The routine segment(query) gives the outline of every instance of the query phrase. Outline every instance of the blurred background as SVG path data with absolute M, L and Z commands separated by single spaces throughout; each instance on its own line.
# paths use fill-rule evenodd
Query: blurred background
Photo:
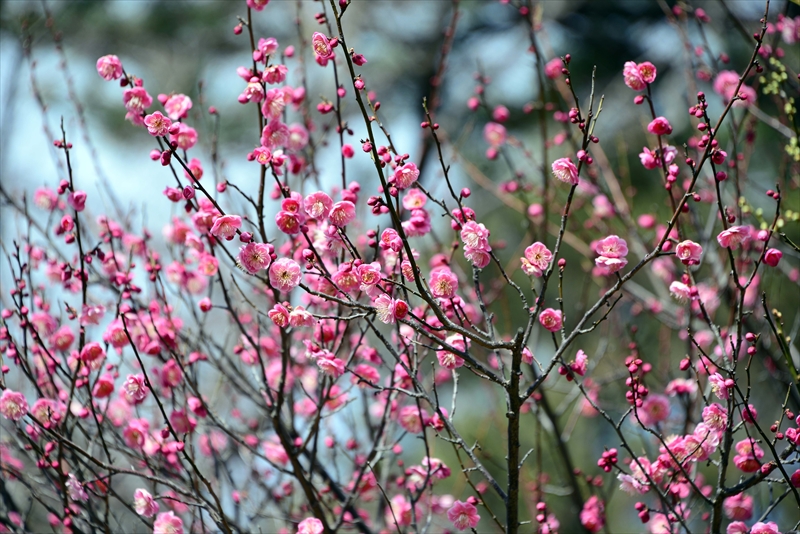
M 44 185 L 53 188 L 67 175 L 51 142 L 60 136 L 60 120 L 73 144 L 75 178 L 90 197 L 89 210 L 100 214 L 119 204 L 132 226 L 145 226 L 156 235 L 181 205 L 168 203 L 160 194 L 172 177 L 147 155 L 154 147 L 151 136 L 127 123 L 119 85 L 99 79 L 94 62 L 106 53 L 119 56 L 127 72 L 143 78 L 149 94 L 187 93 L 196 102 L 189 119 L 200 135 L 200 158 L 210 170 L 213 122 L 206 109 L 214 105 L 219 112 L 217 180 L 227 179 L 244 188 L 254 188 L 258 172 L 245 156 L 259 143 L 252 108 L 236 102 L 245 85 L 235 69 L 251 64 L 246 34 L 234 35 L 233 28 L 246 13 L 245 1 L 90 1 L 50 2 L 4 0 L 0 5 L 0 182 L 19 199 Z M 462 0 L 457 5 L 459 19 L 441 84 L 431 85 L 441 61 L 441 47 L 456 4 L 443 0 L 353 0 L 344 18 L 348 44 L 369 61 L 359 70 L 381 104 L 380 117 L 398 149 L 423 166 L 423 184 L 444 196 L 442 173 L 433 153 L 426 152 L 418 124 L 424 119 L 421 99 L 439 94 L 436 115 L 456 186 L 474 190 L 469 203 L 493 233 L 501 259 L 511 264 L 530 241 L 527 205 L 543 201 L 534 192 L 507 200 L 495 190 L 520 172 L 523 181 L 542 184 L 542 164 L 574 153 L 567 143 L 549 148 L 549 161 L 543 162 L 539 113 L 526 111 L 540 99 L 535 56 L 530 50 L 529 28 L 515 7 L 504 3 Z M 709 83 L 687 75 L 687 60 L 712 74 L 725 69 L 741 71 L 752 53 L 752 42 L 741 34 L 756 31 L 765 6 L 762 1 L 693 2 L 710 16 L 711 24 L 672 24 L 665 15 L 675 2 L 567 0 L 540 2 L 535 7 L 542 24 L 536 34 L 544 60 L 571 53 L 572 82 L 583 105 L 588 101 L 593 67 L 597 97 L 604 95 L 603 110 L 596 131 L 609 164 L 632 202 L 633 216 L 651 212 L 662 222 L 670 216 L 658 171 L 646 171 L 637 160 L 642 146 L 653 146 L 645 131 L 650 114 L 631 103 L 635 93 L 624 85 L 621 73 L 624 61 L 652 61 L 659 70 L 654 92 L 656 111 L 671 120 L 676 144 L 693 134 L 687 111 L 698 89 L 708 94 L 712 118 L 724 107 Z M 625 388 L 618 368 L 630 342 L 637 342 L 641 356 L 661 366 L 650 388 L 662 392 L 686 344 L 630 302 L 619 309 L 626 319 L 603 328 L 581 346 L 598 365 L 596 376 L 605 377 L 599 404 L 621 407 Z M 320 2 L 275 0 L 253 17 L 256 37 L 276 37 L 282 49 L 295 46 L 287 84 L 299 87 L 305 75 L 312 112 L 322 97 L 335 100 L 332 70 L 316 66 L 308 44 L 312 31 L 328 32 L 313 17 L 323 9 Z M 773 209 L 763 193 L 778 181 L 788 184 L 787 207 L 799 211 L 798 178 L 782 149 L 787 136 L 764 122 L 778 115 L 777 101 L 759 95 L 759 114 L 766 119 L 752 122 L 758 151 L 748 153 L 747 185 L 742 193 L 756 208 Z M 464 377 L 460 398 L 472 408 L 461 411 L 461 424 L 483 443 L 482 458 L 499 473 L 503 470 L 504 433 L 494 422 L 503 419 L 503 398 L 487 384 Z M 582 405 L 572 389 L 554 385 L 550 400 L 576 465 L 593 475 L 604 444 L 618 445 L 604 421 L 575 424 Z M 505 124 L 515 141 L 499 160 L 486 159 L 482 129 L 491 116 L 485 108 L 472 113 L 466 103 L 475 95 L 476 73 L 491 79 L 483 94 L 490 107 L 506 105 L 511 117 Z M 760 286 L 773 295 L 794 340 L 798 329 L 798 286 L 785 275 L 798 267 L 798 258 L 785 251 L 784 276 L 765 276 Z M 363 183 L 364 195 L 374 194 L 374 169 L 358 148 L 366 132 L 355 104 L 347 103 L 343 113 L 354 134 L 357 157 L 348 163 L 348 176 Z M 577 518 L 564 482 L 570 474 L 558 466 L 549 471 L 548 502 L 562 522 L 562 532 L 575 531 Z M 322 189 L 340 181 L 338 139 L 329 135 L 330 145 L 318 147 L 316 168 Z M 610 501 L 610 532 L 631 532 L 642 529 L 627 496 Z M 593 220 L 589 199 L 581 199 L 574 231 L 593 224 L 596 238 L 613 231 L 625 237 L 625 226 Z M 587 276 L 586 283 L 564 288 L 567 302 L 593 301 L 600 287 Z M 23 227 L 14 211 L 0 204 L 3 243 L 10 243 Z M 777 406 L 786 390 L 754 389 L 754 405 Z M 562 465 L 551 440 L 537 444 L 540 465 Z M 567 262 L 591 269 L 585 249 L 566 247 Z M 510 304 L 497 310 L 500 331 L 518 321 Z M 770 12 L 796 16 L 800 11 L 796 4 L 773 0 Z M 453 476 L 440 487 L 459 496 L 464 490 L 463 477 Z M 409 460 L 419 463 L 420 444 L 410 437 L 404 442 Z M 753 382 L 768 384 L 775 377 L 767 366 L 757 366 Z M 451 448 L 438 445 L 434 452 L 457 470 Z M 566 129 L 547 112 L 550 138 Z M 785 46 L 786 64 L 797 69 L 798 51 Z M 684 36 L 694 45 L 705 45 L 715 56 L 685 48 Z M 545 363 L 553 349 L 544 341 L 536 352 Z M 799 225 L 794 221 L 784 231 L 797 243 Z M 550 214 L 559 213 L 564 200 L 557 191 Z M 746 120 L 744 109 L 734 109 L 734 121 Z M 779 508 L 777 514 L 797 515 L 790 505 Z M 616 485 L 610 479 L 602 491 L 609 497 Z M 548 101 L 560 99 L 548 81 Z M 522 448 L 534 446 L 532 430 Z M 639 451 L 651 453 L 641 440 Z M 330 115 L 318 122 L 330 126 Z M 767 494 L 758 505 L 767 508 Z M 0 281 L 9 280 L 4 267 Z M 640 327 L 632 338 L 631 325 Z M 531 415 L 530 430 L 538 424 Z

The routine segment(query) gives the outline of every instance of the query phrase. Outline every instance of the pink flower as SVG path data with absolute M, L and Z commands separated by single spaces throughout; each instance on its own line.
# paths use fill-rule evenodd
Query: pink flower
M 715 92 L 723 97 L 723 99 L 726 103 L 733 99 L 738 94 L 734 94 L 739 83 L 739 75 L 734 71 L 727 71 L 721 71 L 714 80 L 713 87 Z M 739 86 L 738 96 L 742 99 L 732 105 L 736 107 L 746 106 L 756 100 L 756 94 L 754 88 L 744 85 Z
M 587 369 L 587 362 L 588 358 L 583 350 L 579 349 L 576 354 L 575 361 L 570 364 L 570 369 L 576 374 L 580 376 L 584 376 Z
M 68 493 L 71 500 L 76 501 L 88 501 L 89 496 L 82 484 L 73 473 L 70 473 L 67 480 L 66 485 L 68 489 Z
M 753 512 L 753 497 L 742 493 L 729 497 L 724 500 L 723 507 L 725 514 L 729 519 L 738 520 L 748 520 L 752 518 Z
M 123 101 L 127 111 L 137 116 L 141 115 L 151 105 L 153 100 L 143 87 L 134 87 L 123 91 Z M 143 124 L 140 122 L 136 124 Z
M 656 80 L 657 69 L 651 62 L 645 61 L 646 62 L 639 63 L 637 67 L 640 76 L 643 81 L 648 84 L 652 84 Z
M 271 264 L 269 271 L 270 284 L 281 292 L 289 292 L 300 284 L 301 272 L 300 266 L 294 260 L 287 258 L 280 258 Z
M 540 324 L 547 330 L 551 332 L 556 332 L 560 330 L 562 326 L 562 313 L 560 310 L 556 310 L 552 308 L 547 308 L 540 313 L 539 318 Z
M 377 316 L 378 319 L 385 324 L 395 324 L 395 301 L 389 296 L 385 294 L 380 294 L 374 303 Z
M 392 183 L 400 190 L 406 189 L 416 182 L 420 174 L 420 172 L 415 163 L 409 162 L 400 167 L 397 168 L 389 180 Z
M 714 373 L 709 376 L 708 380 L 711 385 L 712 391 L 717 397 L 723 400 L 727 400 L 730 396 L 730 390 L 726 381 L 719 373 Z
M 286 145 L 290 137 L 290 131 L 287 125 L 277 119 L 271 121 L 263 128 L 261 138 L 261 145 L 273 151 L 276 149 Z
M 270 0 L 247 0 L 246 2 L 249 8 L 253 9 L 257 11 L 262 11 L 266 7 Z
M 135 490 L 133 506 L 137 514 L 146 517 L 152 517 L 157 513 L 160 507 L 158 503 L 149 492 L 140 488 Z
M 386 228 L 381 234 L 380 240 L 378 244 L 382 250 L 391 250 L 399 253 L 403 246 L 402 240 L 396 230 L 392 228 Z
M 315 31 L 312 37 L 312 47 L 315 55 L 315 59 L 322 67 L 326 66 L 329 60 L 335 58 L 335 53 L 328 37 L 323 34 Z
M 129 375 L 122 386 L 121 395 L 129 404 L 134 405 L 141 404 L 146 398 L 149 391 L 144 378 L 143 374 L 137 374 L 135 375 Z
M 570 158 L 560 158 L 553 162 L 551 167 L 554 175 L 560 181 L 574 185 L 577 185 L 579 180 L 577 167 L 572 162 Z
M 605 238 L 597 242 L 594 246 L 595 251 L 601 256 L 604 256 L 608 258 L 622 258 L 628 255 L 628 248 L 625 240 L 616 235 L 610 235 Z
M 275 64 L 267 67 L 264 71 L 262 76 L 262 80 L 269 85 L 274 85 L 282 83 L 285 81 L 288 73 L 288 68 L 282 64 Z
M 298 524 L 298 529 L 297 534 L 322 534 L 324 530 L 323 523 L 318 519 L 314 517 L 309 517 Z
M 153 534 L 183 534 L 184 532 L 182 519 L 174 514 L 174 512 L 171 511 L 159 514 L 153 526 Z
M 345 367 L 345 363 L 341 359 L 334 357 L 330 353 L 330 357 L 322 356 L 318 357 L 316 362 L 318 367 L 322 372 L 335 378 L 339 377 L 344 373 Z
M 669 400 L 665 395 L 651 394 L 644 399 L 641 409 L 640 407 L 637 412 L 642 423 L 646 426 L 651 426 L 659 422 L 665 421 L 669 417 L 671 409 Z
M 9 389 L 5 389 L 0 397 L 0 414 L 2 414 L 4 418 L 17 422 L 26 415 L 28 411 L 28 405 L 24 395 L 21 393 L 13 391 Z
M 114 390 L 114 379 L 112 375 L 108 373 L 105 373 L 98 378 L 92 391 L 94 398 L 105 398 L 111 395 Z
M 502 125 L 494 122 L 490 122 L 485 125 L 483 133 L 484 140 L 492 147 L 496 148 L 501 146 L 505 143 L 507 136 L 506 128 Z
M 255 274 L 260 270 L 268 268 L 271 262 L 272 245 L 261 243 L 250 242 L 240 248 L 240 252 L 236 263 L 251 274 Z
M 734 463 L 738 469 L 747 473 L 751 473 L 759 470 L 764 453 L 758 444 L 751 438 L 747 438 L 737 443 L 735 447 L 737 454 L 733 459 Z
M 175 121 L 187 117 L 188 112 L 192 107 L 192 100 L 187 96 L 183 94 L 176 94 L 170 96 L 164 103 L 164 108 L 171 120 Z
M 467 260 L 471 262 L 473 266 L 479 269 L 485 268 L 491 262 L 491 255 L 488 253 L 491 249 L 490 247 L 488 252 L 487 249 L 468 247 L 464 247 L 464 255 Z
M 652 151 L 648 148 L 644 146 L 643 151 L 639 156 L 641 163 L 647 170 L 651 170 L 655 169 L 659 167 L 659 162 L 660 160 L 657 151 Z
M 87 198 L 87 194 L 83 191 L 77 190 L 79 191 L 70 192 L 66 199 L 68 203 L 75 211 L 80 212 L 85 209 L 85 205 Z
M 467 221 L 462 227 L 460 234 L 460 236 L 466 247 L 477 248 L 485 250 L 492 250 L 488 242 L 488 238 L 490 234 L 489 230 L 482 224 L 477 223 L 474 221 Z
M 271 310 L 268 313 L 269 318 L 280 328 L 284 328 L 288 325 L 289 321 L 289 312 L 286 307 L 281 304 L 275 304 Z
M 684 302 L 688 301 L 691 297 L 691 288 L 687 285 L 681 282 L 673 281 L 669 287 L 670 294 L 679 301 Z
M 86 344 L 83 348 L 80 353 L 80 359 L 85 362 L 88 363 L 103 359 L 106 355 L 106 353 L 102 346 L 97 342 L 91 342 Z
M 661 136 L 663 135 L 667 135 L 672 133 L 672 128 L 670 124 L 666 118 L 662 116 L 654 119 L 649 123 L 647 128 L 650 133 Z
M 782 257 L 782 252 L 775 248 L 771 248 L 766 251 L 764 258 L 764 263 L 772 267 L 776 267 Z
M 108 81 L 120 79 L 123 74 L 123 70 L 121 62 L 116 55 L 106 55 L 98 59 L 96 63 L 97 72 L 104 80 Z
M 40 208 L 47 211 L 53 211 L 58 205 L 58 194 L 50 188 L 39 188 L 35 191 L 34 198 L 34 204 Z
M 612 258 L 601 256 L 595 259 L 596 265 L 604 269 L 604 272 L 601 274 L 611 274 L 617 272 L 623 268 L 628 264 L 627 260 L 623 258 Z
M 541 277 L 548 267 L 553 258 L 552 253 L 545 245 L 540 242 L 536 242 L 525 249 L 523 258 L 521 258 L 522 270 L 529 276 Z
M 551 79 L 555 79 L 559 77 L 562 73 L 563 64 L 560 58 L 556 57 L 547 62 L 545 66 L 545 75 Z
M 723 432 L 727 425 L 727 412 L 719 403 L 713 403 L 703 409 L 702 413 L 703 421 L 708 428 L 716 432 Z
M 169 132 L 172 122 L 169 118 L 165 117 L 161 112 L 155 110 L 155 112 L 145 117 L 144 122 L 149 132 L 153 136 L 166 136 Z
M 585 529 L 592 533 L 599 532 L 605 524 L 604 503 L 596 496 L 592 496 L 586 501 L 582 510 L 580 513 L 580 519 L 581 523 Z
M 236 234 L 236 231 L 242 227 L 242 220 L 240 216 L 234 215 L 225 215 L 216 218 L 209 232 L 212 236 L 228 240 L 232 240 Z
M 647 86 L 636 63 L 632 61 L 629 61 L 624 64 L 623 75 L 625 84 L 630 88 L 636 91 L 641 91 Z
M 689 240 L 685 240 L 677 245 L 676 250 L 676 255 L 684 265 L 695 265 L 699 264 L 703 249 L 699 244 Z
M 188 150 L 194 146 L 197 143 L 198 137 L 196 130 L 183 123 L 178 123 L 177 125 L 173 125 L 170 135 L 170 142 L 176 143 L 181 150 Z
M 245 104 L 250 102 L 259 103 L 264 99 L 264 89 L 258 77 L 251 77 L 245 88 L 238 98 L 238 102 Z
M 468 502 L 457 501 L 452 505 L 447 512 L 448 519 L 452 522 L 455 528 L 460 531 L 470 528 L 474 529 L 478 525 L 480 518 L 474 505 Z
M 328 217 L 333 205 L 333 201 L 327 194 L 321 191 L 318 191 L 307 196 L 304 201 L 304 209 L 308 217 L 322 221 Z
M 141 448 L 144 444 L 149 432 L 149 423 L 146 419 L 140 418 L 128 420 L 127 427 L 123 430 L 123 438 L 127 446 L 131 448 Z
M 446 369 L 451 370 L 463 366 L 464 362 L 463 358 L 447 350 L 439 350 L 436 353 L 439 364 Z M 467 347 L 463 336 L 453 334 L 455 335 L 448 336 L 445 342 L 450 346 L 461 351 L 465 351 Z
M 306 327 L 314 325 L 315 319 L 312 315 L 301 306 L 297 306 L 289 313 L 289 325 L 293 327 Z
M 456 294 L 458 286 L 458 281 L 457 276 L 446 267 L 444 268 L 436 269 L 431 274 L 430 283 L 431 291 L 434 297 L 444 299 L 452 299 Z
M 751 527 L 750 534 L 781 534 L 779 528 L 777 524 L 773 522 L 769 522 L 765 523 L 761 522 L 757 522 Z
M 747 534 L 750 532 L 748 527 L 745 522 L 739 521 L 734 521 L 729 524 L 726 529 L 726 534 Z
M 724 248 L 730 248 L 731 250 L 735 250 L 742 244 L 747 242 L 750 238 L 750 226 L 735 226 L 727 229 L 718 234 L 717 239 L 720 246 Z
M 346 226 L 356 218 L 356 208 L 354 203 L 348 200 L 344 200 L 334 204 L 332 207 L 328 216 L 328 220 L 334 225 L 340 228 L 342 228 Z

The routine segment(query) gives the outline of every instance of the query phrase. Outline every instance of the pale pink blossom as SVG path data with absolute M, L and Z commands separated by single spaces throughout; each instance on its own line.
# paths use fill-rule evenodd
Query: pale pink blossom
M 153 534 L 184 534 L 183 522 L 181 518 L 175 515 L 173 511 L 170 511 L 158 514 L 153 526 Z
M 149 390 L 145 382 L 144 374 L 130 374 L 126 379 L 122 386 L 121 395 L 129 404 L 134 405 L 141 404 L 146 399 Z
M 641 422 L 646 426 L 651 426 L 657 423 L 664 421 L 669 417 L 671 409 L 669 400 L 665 395 L 649 394 L 644 400 L 641 408 L 638 408 L 637 413 Z
M 393 228 L 386 228 L 382 233 L 378 244 L 382 250 L 391 250 L 394 252 L 399 252 L 403 247 L 403 242 L 398 232 Z
M 677 281 L 673 281 L 669 287 L 669 291 L 672 296 L 678 300 L 682 302 L 686 302 L 692 298 L 691 293 L 691 288 L 687 285 L 681 282 Z
M 406 189 L 419 179 L 420 172 L 415 163 L 409 162 L 396 169 L 393 175 L 389 178 L 389 182 L 395 185 L 400 190 Z
M 141 120 L 141 114 L 152 105 L 152 98 L 143 87 L 134 87 L 123 91 L 123 100 L 126 110 Z M 144 124 L 144 122 L 140 122 L 136 124 Z
M 489 230 L 481 223 L 478 223 L 474 221 L 467 221 L 462 227 L 460 234 L 462 241 L 467 247 L 476 248 L 484 250 L 492 250 L 488 242 L 488 238 L 490 234 Z
M 330 196 L 320 190 L 307 196 L 304 201 L 304 210 L 308 217 L 313 219 L 322 220 L 327 218 L 333 206 L 333 202 Z
M 734 226 L 723 231 L 717 236 L 717 240 L 720 246 L 724 248 L 729 248 L 733 250 L 737 249 L 742 244 L 747 242 L 750 238 L 751 231 L 749 226 Z
M 328 216 L 328 220 L 334 225 L 340 228 L 343 228 L 353 221 L 356 217 L 356 208 L 354 203 L 347 200 L 337 202 L 333 205 Z
M 96 63 L 97 72 L 105 81 L 117 80 L 121 78 L 123 74 L 123 70 L 121 62 L 116 55 L 107 55 L 99 58 Z
M 242 220 L 240 216 L 236 215 L 225 215 L 216 218 L 209 232 L 212 236 L 230 241 L 232 240 L 242 225 Z
M 0 397 L 0 413 L 5 418 L 16 422 L 23 418 L 28 412 L 28 405 L 24 395 L 21 393 L 13 391 L 10 389 L 5 389 Z
M 323 523 L 318 519 L 314 517 L 310 517 L 305 519 L 298 524 L 298 529 L 297 534 L 322 534 L 324 530 Z
M 269 271 L 270 284 L 281 292 L 289 292 L 299 285 L 301 277 L 301 270 L 299 265 L 294 260 L 287 258 L 280 258 L 271 264 Z
M 345 361 L 335 357 L 330 353 L 330 357 L 324 356 L 318 357 L 316 361 L 317 365 L 322 372 L 336 378 L 340 377 L 345 372 Z
M 421 432 L 424 425 L 425 415 L 425 411 L 421 412 L 417 406 L 405 406 L 399 410 L 397 417 L 399 423 L 408 433 L 417 434 Z
M 556 310 L 552 308 L 547 308 L 540 313 L 539 318 L 540 324 L 547 330 L 551 332 L 556 332 L 560 330 L 562 326 L 562 313 L 560 310 Z
M 676 246 L 676 255 L 684 265 L 698 265 L 703 251 L 701 245 L 690 240 L 684 240 Z
M 254 274 L 261 270 L 268 268 L 271 262 L 272 246 L 267 244 L 251 242 L 241 247 L 236 263 L 249 273 Z
M 507 136 L 506 128 L 501 124 L 494 122 L 490 122 L 485 125 L 483 132 L 484 140 L 492 147 L 497 148 L 501 146 L 505 143 Z
M 76 501 L 88 501 L 89 496 L 85 489 L 83 485 L 77 478 L 73 473 L 70 473 L 67 480 L 66 484 L 68 491 L 69 496 L 71 500 Z
M 137 514 L 146 517 L 151 517 L 158 513 L 160 507 L 158 503 L 147 490 L 139 488 L 134 491 L 134 500 L 133 505 Z
M 628 255 L 628 248 L 625 240 L 616 235 L 610 235 L 596 243 L 594 246 L 595 252 L 602 256 L 609 258 L 622 258 Z
M 727 425 L 727 412 L 719 403 L 713 403 L 703 409 L 702 413 L 703 421 L 707 427 L 716 432 L 723 432 Z
M 726 534 L 748 534 L 750 531 L 748 527 L 745 522 L 739 521 L 734 521 L 729 524 L 726 529 Z
M 166 112 L 170 119 L 174 121 L 187 117 L 189 111 L 192 107 L 192 102 L 191 98 L 183 94 L 176 94 L 169 96 L 163 105 Z
M 529 276 L 541 277 L 548 267 L 553 258 L 552 253 L 542 242 L 536 242 L 525 249 L 523 258 L 521 258 L 522 270 Z
M 726 383 L 726 380 L 718 373 L 714 373 L 709 376 L 708 380 L 711 385 L 712 391 L 717 397 L 723 400 L 726 400 L 730 398 L 730 389 Z
M 278 119 L 276 119 L 271 121 L 263 128 L 261 138 L 261 145 L 272 151 L 278 148 L 282 147 L 288 143 L 290 136 L 290 131 L 287 125 Z
M 431 273 L 430 284 L 431 291 L 434 297 L 444 299 L 450 299 L 454 297 L 458 288 L 458 277 L 447 268 L 441 268 L 435 270 Z
M 610 258 L 603 256 L 601 256 L 595 259 L 596 265 L 604 270 L 603 274 L 609 274 L 617 272 L 623 268 L 628 264 L 627 260 L 623 258 Z
M 553 162 L 551 166 L 553 174 L 560 181 L 574 185 L 577 185 L 579 181 L 578 170 L 576 166 L 572 162 L 570 158 L 560 158 Z
M 455 501 L 452 507 L 447 512 L 448 519 L 452 522 L 455 528 L 460 531 L 466 530 L 467 528 L 473 529 L 477 526 L 480 520 L 480 516 L 477 512 L 477 508 L 469 502 Z

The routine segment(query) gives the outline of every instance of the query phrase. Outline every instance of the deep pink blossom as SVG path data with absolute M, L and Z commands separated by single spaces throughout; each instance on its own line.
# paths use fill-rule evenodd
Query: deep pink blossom
M 334 203 L 328 215 L 328 220 L 337 227 L 342 228 L 351 223 L 356 217 L 356 208 L 354 203 L 348 200 L 345 200 Z
M 169 96 L 163 105 L 166 112 L 170 119 L 174 121 L 187 117 L 189 111 L 193 106 L 191 98 L 183 94 L 175 94 L 170 96 Z
M 539 313 L 539 322 L 544 328 L 551 332 L 556 332 L 560 330 L 562 326 L 562 313 L 560 310 L 556 310 L 552 308 L 548 308 Z
M 764 263 L 772 267 L 777 267 L 777 266 L 783 255 L 781 251 L 774 248 L 770 248 L 765 252 L 764 259 Z
M 328 37 L 319 32 L 315 32 L 312 36 L 312 46 L 317 63 L 324 67 L 327 65 L 328 61 L 335 57 L 335 52 Z
M 716 432 L 723 432 L 727 425 L 727 412 L 719 403 L 712 403 L 703 409 L 702 414 L 703 422 L 712 430 Z
M 333 202 L 329 195 L 321 191 L 318 191 L 307 196 L 304 201 L 304 209 L 306 214 L 312 219 L 323 220 L 327 218 L 333 206 Z
M 149 133 L 153 136 L 166 136 L 169 132 L 172 122 L 169 118 L 165 116 L 159 111 L 155 111 L 155 112 L 145 117 L 144 121 Z
M 610 235 L 596 243 L 594 247 L 595 251 L 600 255 L 609 258 L 622 258 L 628 255 L 628 251 L 627 242 L 623 239 L 616 235 Z
M 668 135 L 672 133 L 672 127 L 669 122 L 665 117 L 657 117 L 650 122 L 647 127 L 648 131 L 653 134 L 661 136 Z
M 129 404 L 134 405 L 141 404 L 146 399 L 149 390 L 145 382 L 144 374 L 130 374 L 122 385 L 121 395 Z
M 501 124 L 494 122 L 489 122 L 484 126 L 483 135 L 485 141 L 492 147 L 496 148 L 501 146 L 506 142 L 507 134 L 506 128 Z
M 591 496 L 584 504 L 583 508 L 579 515 L 582 526 L 591 533 L 599 532 L 605 524 L 605 512 L 604 503 L 596 496 Z
M 729 497 L 724 500 L 723 509 L 728 519 L 739 520 L 748 520 L 752 518 L 753 512 L 753 497 L 742 493 Z
M 752 526 L 750 530 L 750 534 L 781 534 L 779 528 L 777 524 L 773 522 L 757 522 Z

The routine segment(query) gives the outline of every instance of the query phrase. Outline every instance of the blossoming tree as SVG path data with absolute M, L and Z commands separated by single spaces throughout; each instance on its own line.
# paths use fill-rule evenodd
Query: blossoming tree
M 82 141 L 64 127 L 54 144 L 68 173 L 28 199 L 3 183 L 2 198 L 18 223 L 18 234 L 4 233 L 3 248 L 12 283 L 3 289 L 0 350 L 2 354 L 0 530 L 11 531 L 116 532 L 499 532 L 617 531 L 771 533 L 798 529 L 800 433 L 794 416 L 800 405 L 797 296 L 800 153 L 798 142 L 796 50 L 800 21 L 765 6 L 760 22 L 728 15 L 745 36 L 749 55 L 738 64 L 713 49 L 703 33 L 713 22 L 705 10 L 680 1 L 664 13 L 694 57 L 687 60 L 688 119 L 659 109 L 659 64 L 620 60 L 615 88 L 644 125 L 633 157 L 662 192 L 652 208 L 643 209 L 612 163 L 600 138 L 608 104 L 595 86 L 593 72 L 573 70 L 572 56 L 547 50 L 539 3 L 502 1 L 494 9 L 512 10 L 525 33 L 538 86 L 535 97 L 519 114 L 542 130 L 535 141 L 514 134 L 513 111 L 488 97 L 489 78 L 479 71 L 476 95 L 465 104 L 482 130 L 489 167 L 480 167 L 437 120 L 438 98 L 424 99 L 418 110 L 423 153 L 413 157 L 397 144 L 370 82 L 374 62 L 360 34 L 346 32 L 348 16 L 367 5 L 338 0 L 321 1 L 313 30 L 297 21 L 299 39 L 291 45 L 257 34 L 254 20 L 271 15 L 268 0 L 236 3 L 242 60 L 239 103 L 253 115 L 249 177 L 224 177 L 215 148 L 208 153 L 198 141 L 218 135 L 199 126 L 224 120 L 217 110 L 172 87 L 153 87 L 126 66 L 124 49 L 96 60 L 100 79 L 117 83 L 131 134 L 152 140 L 151 163 L 167 185 L 156 204 L 179 208 L 159 239 L 114 208 L 102 214 L 70 161 Z M 780 170 L 765 181 L 750 164 L 765 129 L 780 138 Z M 511 251 L 512 218 L 491 219 L 483 209 L 487 198 L 498 199 L 524 223 L 524 238 Z M 444 78 L 462 7 L 454 0 L 437 60 Z M 323 71 L 328 84 L 318 101 L 306 87 L 308 71 Z M 323 166 L 317 158 L 323 143 L 336 147 L 338 167 Z M 358 158 L 369 163 L 369 174 L 352 171 Z

